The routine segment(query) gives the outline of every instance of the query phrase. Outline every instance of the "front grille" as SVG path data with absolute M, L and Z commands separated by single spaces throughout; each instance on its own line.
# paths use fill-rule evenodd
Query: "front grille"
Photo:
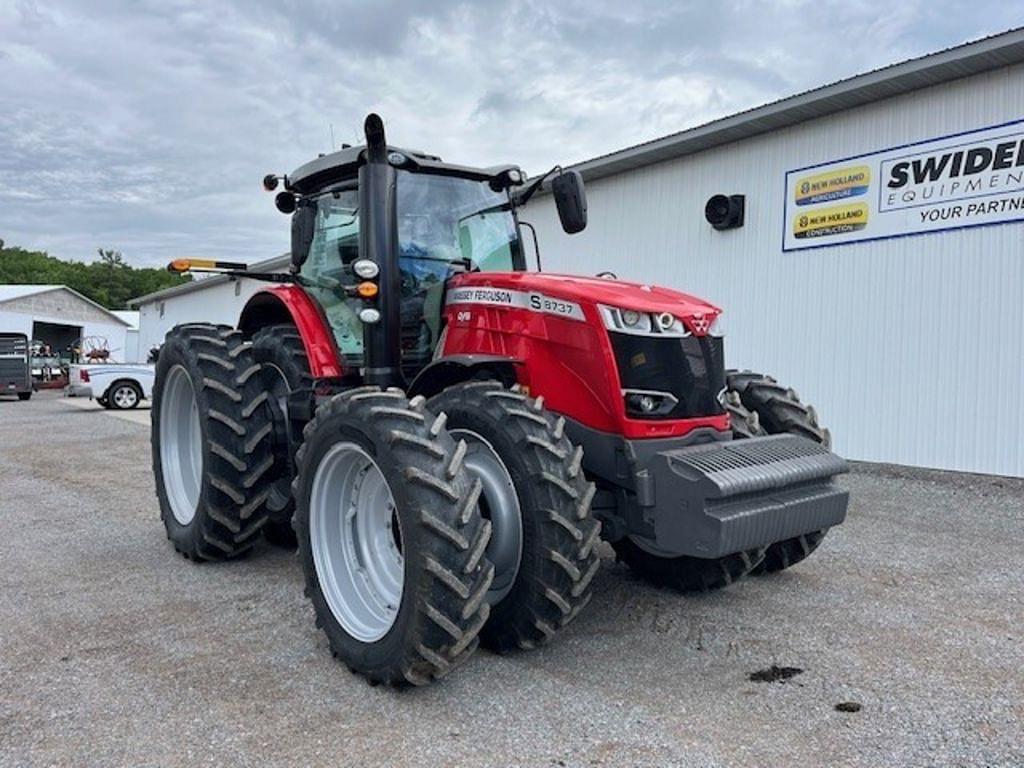
M 678 419 L 717 415 L 725 412 L 718 395 L 725 387 L 725 371 L 722 338 L 709 336 L 665 337 L 635 335 L 609 332 L 622 389 L 667 392 L 679 401 L 671 411 L 647 418 Z

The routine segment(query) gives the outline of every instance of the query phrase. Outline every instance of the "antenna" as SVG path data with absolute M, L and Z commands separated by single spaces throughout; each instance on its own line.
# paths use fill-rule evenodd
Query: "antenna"
M 330 134 L 331 138 L 332 151 L 336 151 L 333 123 L 329 123 Z

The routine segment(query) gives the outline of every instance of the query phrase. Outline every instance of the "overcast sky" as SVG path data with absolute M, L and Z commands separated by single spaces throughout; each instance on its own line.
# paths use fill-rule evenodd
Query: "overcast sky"
M 288 172 L 332 145 L 358 141 L 362 119 L 371 109 L 383 115 L 391 141 L 467 164 L 518 163 L 530 173 L 599 155 L 858 73 L 1013 27 L 1023 21 L 1013 2 L 927 0 L 811 2 L 667 2 L 663 0 L 562 0 L 558 3 L 522 2 L 251 0 L 66 1 L 0 0 L 0 239 L 68 259 L 91 260 L 97 247 L 120 249 L 134 265 L 157 265 L 179 255 L 206 255 L 256 261 L 286 250 L 288 224 L 259 186 L 265 172 Z

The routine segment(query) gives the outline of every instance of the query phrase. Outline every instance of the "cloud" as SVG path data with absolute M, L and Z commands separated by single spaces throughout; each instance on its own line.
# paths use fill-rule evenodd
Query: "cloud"
M 258 186 L 264 173 L 289 171 L 335 143 L 358 141 L 362 117 L 372 109 L 384 115 L 392 141 L 468 164 L 518 162 L 530 172 L 592 157 L 870 69 L 1009 27 L 1013 22 L 1010 5 L 983 0 L 968 7 L 957 3 L 782 2 L 778 4 L 581 0 L 550 4 L 531 1 L 394 0 L 376 3 L 317 0 L 165 0 L 127 4 L 110 0 L 67 0 L 44 3 L 22 0 L 0 6 L 0 238 L 67 258 L 90 259 L 97 246 L 121 249 L 134 264 L 162 264 L 176 255 L 207 255 L 254 261 L 286 250 L 288 225 Z

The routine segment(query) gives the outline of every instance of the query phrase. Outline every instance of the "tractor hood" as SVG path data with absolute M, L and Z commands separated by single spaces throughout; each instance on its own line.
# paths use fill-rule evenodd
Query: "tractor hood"
M 668 312 L 679 317 L 718 315 L 721 309 L 697 297 L 667 288 L 612 279 L 545 273 L 517 272 L 477 272 L 458 276 L 450 282 L 451 289 L 478 287 L 542 294 L 547 297 L 577 302 L 591 302 L 620 308 L 652 313 Z

